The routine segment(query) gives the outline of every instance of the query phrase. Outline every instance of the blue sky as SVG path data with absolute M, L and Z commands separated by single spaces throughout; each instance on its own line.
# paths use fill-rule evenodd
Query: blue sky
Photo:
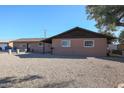
M 0 6 L 0 40 L 5 40 L 23 38 L 37 38 L 44 37 L 44 30 L 48 31 L 47 32 L 47 37 L 49 37 L 57 34 L 67 30 L 74 27 L 79 26 L 96 32 L 98 31 L 95 27 L 95 21 L 93 20 L 87 20 L 87 14 L 86 16 L 85 6 L 64 6 L 48 6 L 42 5 L 40 6 Z

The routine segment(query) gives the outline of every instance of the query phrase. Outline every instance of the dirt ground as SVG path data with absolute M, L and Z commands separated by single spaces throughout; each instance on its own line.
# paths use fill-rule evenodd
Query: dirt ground
M 5 88 L 11 87 L 22 88 L 24 87 L 29 88 L 77 88 L 108 88 L 117 87 L 118 84 L 123 83 L 124 83 L 124 58 L 122 57 L 104 57 L 100 58 L 88 57 L 76 57 L 65 57 L 37 54 L 20 54 L 18 55 L 14 54 L 10 55 L 6 53 L 0 53 L 0 87 Z

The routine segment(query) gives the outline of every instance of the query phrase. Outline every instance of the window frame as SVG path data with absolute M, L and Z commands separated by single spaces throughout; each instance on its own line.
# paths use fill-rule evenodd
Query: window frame
M 62 40 L 61 41 L 61 47 L 66 48 L 72 47 L 71 46 L 71 40 L 67 39 L 66 39 Z M 63 43 L 64 41 L 68 41 L 69 42 L 67 46 L 63 45 Z
M 95 41 L 94 40 L 86 39 L 88 40 L 84 40 L 83 45 L 83 47 L 87 48 L 91 48 L 95 47 Z M 85 43 L 87 41 L 92 41 L 93 43 L 93 45 L 91 46 L 86 46 Z

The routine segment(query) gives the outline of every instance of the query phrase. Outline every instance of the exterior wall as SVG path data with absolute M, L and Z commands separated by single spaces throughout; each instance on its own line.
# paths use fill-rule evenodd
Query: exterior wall
M 45 53 L 51 53 L 51 50 L 52 44 L 46 43 L 45 44 Z
M 9 42 L 8 45 L 8 46 L 13 48 L 13 42 Z
M 31 51 L 36 52 L 42 52 L 43 54 L 43 47 L 44 46 L 40 46 L 39 43 L 30 43 L 29 46 L 31 50 Z M 51 50 L 51 44 L 45 43 L 45 49 L 44 47 L 45 51 L 44 52 L 47 53 L 49 53 Z
M 107 50 L 107 42 L 106 38 L 88 38 L 90 39 L 86 38 L 73 39 L 75 38 L 71 39 L 68 40 L 71 40 L 71 47 L 65 47 L 67 48 L 61 47 L 61 40 L 67 40 L 65 39 L 53 39 L 52 42 L 52 47 L 54 48 L 53 50 L 53 54 L 58 55 L 65 55 L 80 56 L 106 56 Z M 84 47 L 83 42 L 84 44 L 84 40 L 94 40 L 95 46 L 92 48 L 88 48 Z
M 19 42 L 14 42 L 13 44 L 13 48 L 14 47 L 18 49 L 27 49 L 27 43 Z
M 30 51 L 35 52 L 43 52 L 43 46 L 40 46 L 38 42 L 36 43 L 29 43 L 29 45 Z
M 39 43 L 41 42 L 32 42 L 28 43 L 31 53 L 32 52 L 38 52 L 43 53 L 43 46 L 40 46 Z M 27 49 L 27 43 L 21 42 L 17 42 L 13 43 L 14 47 L 16 47 L 18 49 L 23 49 L 21 50 Z M 51 51 L 51 44 L 49 44 L 45 43 L 45 51 L 46 53 Z

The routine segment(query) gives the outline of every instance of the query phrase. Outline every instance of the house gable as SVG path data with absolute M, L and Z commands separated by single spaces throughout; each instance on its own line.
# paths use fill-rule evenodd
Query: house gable
M 43 40 L 43 42 L 52 43 L 52 39 L 63 38 L 101 38 L 114 39 L 113 37 L 107 36 L 99 33 L 93 32 L 89 30 L 82 28 L 78 27 L 74 27 L 76 28 L 73 28 L 67 31 L 54 36 L 47 39 Z

